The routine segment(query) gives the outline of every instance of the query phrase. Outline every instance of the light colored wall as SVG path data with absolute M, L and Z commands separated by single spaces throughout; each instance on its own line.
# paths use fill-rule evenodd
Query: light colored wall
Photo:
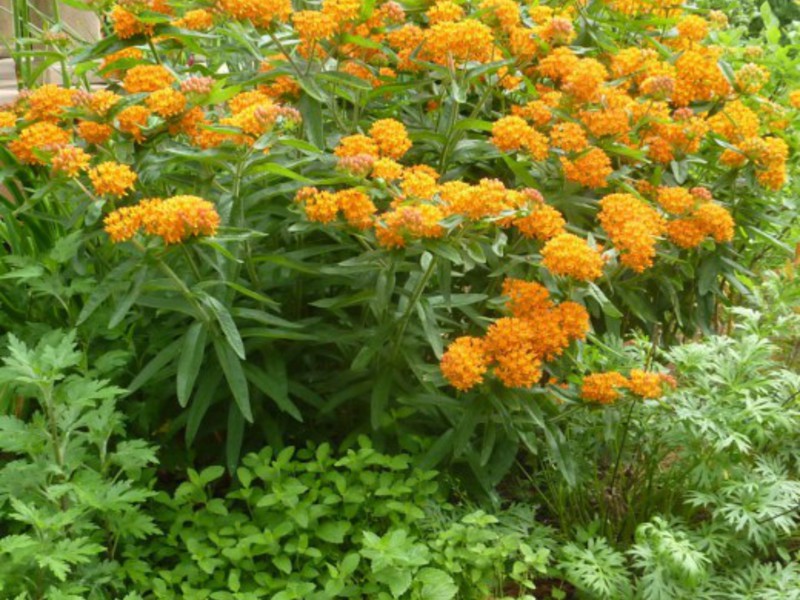
M 11 0 L 0 0 L 0 58 L 6 57 L 8 54 L 5 44 L 10 43 L 13 32 L 13 25 L 10 13 L 8 12 L 11 8 Z
M 89 40 L 97 40 L 100 35 L 100 24 L 96 15 L 89 11 L 82 11 L 61 3 L 59 7 L 62 22 L 66 24 L 75 35 L 82 39 Z M 0 59 L 8 59 L 9 54 L 7 46 L 13 43 L 13 21 L 11 15 L 7 12 L 11 7 L 11 0 L 0 0 L 0 43 Z M 30 5 L 34 6 L 46 14 L 52 14 L 52 0 L 30 0 Z M 42 76 L 45 82 L 59 83 L 61 79 L 58 66 L 53 66 Z M 5 73 L 10 68 L 4 68 L 1 72 Z
M 97 16 L 89 11 L 82 11 L 61 3 L 59 8 L 63 22 L 69 26 L 79 37 L 89 40 L 96 40 L 100 33 L 100 25 Z M 0 0 L 0 38 L 10 44 L 13 34 L 13 22 L 9 12 L 11 8 L 11 0 Z M 50 14 L 52 10 L 52 0 L 33 0 L 29 3 L 46 14 Z M 0 58 L 8 55 L 5 44 L 0 44 Z

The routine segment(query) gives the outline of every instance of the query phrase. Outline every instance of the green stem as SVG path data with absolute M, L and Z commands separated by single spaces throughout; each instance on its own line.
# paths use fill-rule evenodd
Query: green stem
M 628 412 L 624 425 L 622 438 L 615 462 L 607 494 L 609 498 L 613 499 L 614 488 L 619 470 L 625 445 L 627 440 L 629 430 L 633 411 L 636 404 L 636 400 L 631 400 Z M 608 516 L 610 501 L 607 499 L 604 509 L 604 525 L 607 526 L 608 522 Z
M 430 262 L 427 268 L 418 282 L 409 301 L 408 305 L 399 322 L 399 328 L 395 339 L 395 343 L 392 354 L 392 359 L 395 358 L 402 342 L 402 339 L 409 322 L 411 314 L 418 302 L 428 282 L 434 271 L 437 261 L 432 255 Z
M 66 88 L 71 88 L 71 79 L 65 58 L 62 56 L 59 60 L 61 67 L 62 85 Z M 53 22 L 58 25 L 62 23 L 60 11 L 59 0 L 52 0 Z
M 161 257 L 155 255 L 155 259 L 159 267 L 175 284 L 178 289 L 186 298 L 198 312 L 202 320 L 206 323 L 210 323 L 211 321 L 205 309 L 197 300 L 191 291 L 185 283 Z M 148 250 L 137 240 L 134 239 L 130 241 L 139 251 L 146 255 Z

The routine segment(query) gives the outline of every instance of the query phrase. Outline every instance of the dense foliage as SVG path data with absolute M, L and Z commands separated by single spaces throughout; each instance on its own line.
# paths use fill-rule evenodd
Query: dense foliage
M 0 590 L 23 598 L 476 598 L 526 597 L 677 598 L 797 597 L 798 469 L 797 215 L 800 84 L 796 6 L 783 2 L 682 4 L 668 0 L 592 0 L 543 4 L 514 1 L 63 0 L 103 17 L 103 39 L 83 42 L 58 19 L 38 31 L 19 19 L 14 48 L 25 91 L 0 113 L 0 325 L 7 336 L 0 407 Z M 36 78 L 49 66 L 59 65 L 63 84 L 41 85 Z

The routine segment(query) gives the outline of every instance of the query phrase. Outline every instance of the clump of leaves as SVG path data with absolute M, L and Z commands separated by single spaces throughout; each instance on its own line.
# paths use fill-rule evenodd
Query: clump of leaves
M 291 447 L 275 454 L 271 448 L 246 456 L 237 471 L 239 487 L 220 498 L 211 491 L 225 473 L 222 467 L 210 467 L 200 472 L 189 470 L 189 480 L 179 486 L 172 497 L 160 495 L 165 535 L 144 559 L 151 564 L 154 572 L 138 582 L 145 598 L 270 598 L 274 600 L 348 598 L 448 600 L 454 598 L 500 597 L 505 583 L 532 590 L 534 577 L 544 571 L 549 559 L 548 539 L 541 530 L 503 525 L 498 518 L 481 512 L 458 516 L 444 501 L 434 472 L 415 469 L 408 455 L 386 456 L 375 451 L 364 437 L 359 448 L 336 458 L 327 444 L 297 451 Z
M 0 591 L 5 598 L 38 599 L 106 598 L 104 590 L 119 589 L 120 556 L 126 543 L 158 532 L 153 519 L 142 511 L 142 504 L 154 493 L 140 483 L 146 466 L 157 462 L 153 448 L 142 440 L 125 440 L 123 420 L 114 403 L 123 390 L 77 372 L 84 355 L 76 349 L 74 332 L 66 334 L 57 331 L 44 336 L 34 348 L 11 335 L 0 376 L 4 394 L 15 396 L 19 414 L 0 416 L 0 452 L 5 454 L 0 471 L 0 523 L 4 536 L 0 539 Z

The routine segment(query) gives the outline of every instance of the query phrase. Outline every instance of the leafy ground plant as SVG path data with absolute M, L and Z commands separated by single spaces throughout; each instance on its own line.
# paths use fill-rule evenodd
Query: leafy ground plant
M 388 456 L 375 451 L 364 437 L 357 448 L 335 457 L 328 444 L 300 451 L 290 447 L 276 454 L 270 447 L 245 457 L 236 472 L 237 486 L 225 495 L 214 494 L 225 469 L 213 466 L 199 472 L 189 471 L 189 480 L 181 484 L 172 496 L 160 494 L 158 518 L 165 535 L 138 557 L 151 568 L 136 579 L 143 598 L 271 598 L 275 600 L 320 600 L 332 598 L 355 598 L 441 600 L 502 596 L 506 584 L 533 591 L 535 578 L 544 571 L 549 561 L 551 543 L 546 530 L 531 523 L 514 528 L 481 511 L 466 513 L 446 504 L 435 472 L 415 469 L 408 455 Z
M 13 397 L 19 415 L 0 416 L 0 451 L 4 454 L 0 471 L 0 526 L 4 532 L 0 540 L 0 592 L 6 598 L 62 600 L 84 598 L 107 598 L 110 591 L 125 591 L 120 563 L 127 544 L 158 532 L 153 518 L 143 511 L 143 503 L 154 494 L 144 483 L 146 468 L 156 462 L 154 448 L 142 440 L 125 440 L 122 414 L 116 410 L 115 401 L 122 391 L 80 368 L 85 355 L 76 348 L 74 332 L 66 334 L 55 330 L 31 347 L 11 335 L 0 375 L 3 395 Z

